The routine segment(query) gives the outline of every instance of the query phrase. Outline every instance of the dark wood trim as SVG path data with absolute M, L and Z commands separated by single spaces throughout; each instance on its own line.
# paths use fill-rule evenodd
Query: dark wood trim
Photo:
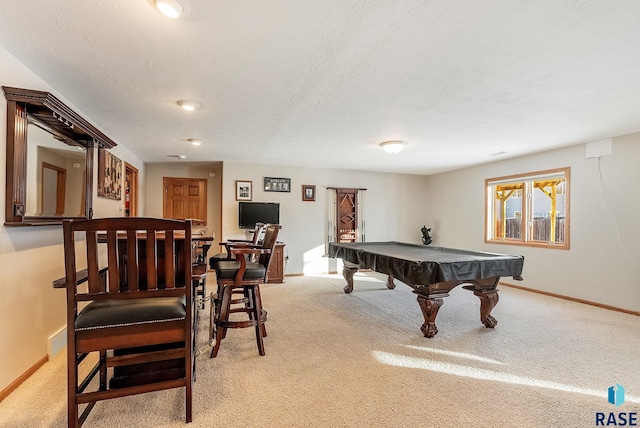
M 93 178 L 95 151 L 96 147 L 111 148 L 115 147 L 116 143 L 51 94 L 47 92 L 2 86 L 7 103 L 6 168 L 5 220 L 5 226 L 26 226 L 42 224 L 52 225 L 61 224 L 65 217 L 45 217 L 35 216 L 25 217 L 26 203 L 27 134 L 27 126 L 30 121 L 49 132 L 58 140 L 68 145 L 86 148 L 86 160 L 85 215 L 80 218 L 91 218 L 93 214 L 92 206 L 94 193 Z
M 49 357 L 50 356 L 46 355 L 38 361 L 34 365 L 21 375 L 14 381 L 1 391 L 0 392 L 0 402 L 8 396 L 40 368 L 49 361 Z
M 27 106 L 27 110 L 37 118 L 58 132 L 74 141 L 82 141 L 85 148 L 92 140 L 100 146 L 108 149 L 116 146 L 117 144 L 85 119 L 63 103 L 49 92 L 2 86 L 7 101 L 12 101 Z
M 366 188 L 362 188 L 344 187 L 326 187 L 327 189 L 338 190 L 356 191 L 360 191 L 360 190 L 364 191 L 368 190 Z
M 5 222 L 22 222 L 26 208 L 26 140 L 27 118 L 26 111 L 24 107 L 14 102 L 7 102 L 7 109 L 6 159 L 6 184 L 5 207 Z
M 637 316 L 640 316 L 640 311 L 634 311 L 599 303 L 577 298 L 572 297 L 549 292 L 507 283 L 501 281 L 499 284 L 500 285 L 535 293 L 571 301 L 597 307 L 604 309 L 615 311 Z

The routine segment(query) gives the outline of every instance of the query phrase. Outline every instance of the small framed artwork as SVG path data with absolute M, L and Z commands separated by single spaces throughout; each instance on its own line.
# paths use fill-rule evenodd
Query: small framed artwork
M 252 201 L 252 181 L 236 180 L 236 201 Z
M 123 165 L 122 160 L 112 154 L 103 148 L 98 149 L 98 179 L 97 196 L 111 199 L 120 200 L 121 198 L 122 184 L 122 175 Z
M 264 192 L 291 192 L 291 178 L 284 178 L 264 177 Z
M 316 199 L 316 186 L 314 185 L 302 185 L 302 201 L 315 201 Z

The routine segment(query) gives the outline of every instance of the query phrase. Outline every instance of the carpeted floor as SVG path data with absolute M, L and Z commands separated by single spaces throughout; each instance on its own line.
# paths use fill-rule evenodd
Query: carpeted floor
M 399 283 L 395 290 L 387 290 L 384 277 L 374 273 L 358 273 L 353 294 L 343 294 L 344 279 L 338 275 L 311 277 L 287 277 L 285 283 L 263 285 L 262 300 L 269 314 L 266 356 L 258 356 L 252 329 L 230 330 L 216 359 L 210 359 L 205 348 L 209 309 L 203 312 L 199 341 L 205 352 L 197 358 L 197 380 L 194 391 L 194 420 L 190 427 L 595 427 L 595 412 L 640 412 L 640 319 L 634 316 L 500 286 L 500 301 L 491 314 L 499 321 L 496 329 L 487 329 L 479 322 L 479 298 L 459 287 L 446 298 L 437 318 L 438 336 L 427 340 L 420 331 L 422 316 L 411 288 Z M 0 404 L 0 425 L 4 427 L 66 427 L 65 356 L 62 351 Z M 179 389 L 99 402 L 84 425 L 90 427 L 184 427 L 184 392 Z M 626 402 L 617 408 L 607 402 L 607 388 L 617 383 L 626 387 Z

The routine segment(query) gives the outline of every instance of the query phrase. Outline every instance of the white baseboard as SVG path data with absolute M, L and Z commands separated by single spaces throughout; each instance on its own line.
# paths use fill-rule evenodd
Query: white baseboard
M 67 342 L 66 327 L 62 327 L 62 328 L 52 335 L 53 336 L 48 337 L 47 344 L 47 352 L 50 359 L 66 346 Z

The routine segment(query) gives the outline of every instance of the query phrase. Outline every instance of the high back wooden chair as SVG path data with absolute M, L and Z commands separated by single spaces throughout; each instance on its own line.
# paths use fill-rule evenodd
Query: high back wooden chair
M 68 376 L 68 427 L 80 427 L 97 401 L 158 390 L 185 387 L 186 422 L 192 421 L 192 380 L 194 360 L 192 291 L 191 282 L 191 223 L 186 221 L 145 218 L 107 218 L 63 222 L 67 300 Z M 78 367 L 88 354 L 96 352 L 99 361 L 81 382 L 78 378 Z M 88 385 L 96 375 L 100 375 L 97 390 L 88 392 Z M 86 273 L 87 284 L 78 285 L 80 276 Z M 85 241 L 86 250 L 80 250 L 78 236 Z M 85 266 L 87 271 L 79 274 L 78 268 Z M 79 407 L 86 403 L 83 413 L 79 415 Z
M 255 327 L 257 344 L 260 355 L 265 355 L 263 337 L 267 335 L 264 325 L 267 319 L 267 313 L 262 307 L 259 285 L 268 282 L 268 272 L 278 235 L 281 226 L 276 224 L 266 224 L 264 238 L 261 245 L 250 245 L 228 246 L 229 254 L 236 259 L 232 261 L 220 261 L 216 269 L 217 291 L 217 296 L 214 302 L 214 312 L 210 319 L 211 325 L 210 334 L 215 337 L 215 343 L 212 349 L 210 358 L 216 357 L 222 341 L 226 336 L 227 328 L 238 328 Z M 231 319 L 231 314 L 242 313 L 247 315 L 246 319 Z M 245 299 L 234 299 L 232 295 L 242 293 Z M 231 305 L 242 303 L 240 307 Z
M 229 248 L 233 246 L 246 245 L 258 245 L 258 241 L 262 235 L 265 224 L 260 222 L 256 224 L 254 230 L 252 233 L 252 239 L 250 240 L 230 239 L 224 242 L 219 243 L 221 246 L 225 246 L 226 253 L 218 253 L 213 256 L 209 258 L 209 266 L 211 270 L 216 270 L 218 262 L 225 260 L 228 261 L 234 259 L 230 252 Z

